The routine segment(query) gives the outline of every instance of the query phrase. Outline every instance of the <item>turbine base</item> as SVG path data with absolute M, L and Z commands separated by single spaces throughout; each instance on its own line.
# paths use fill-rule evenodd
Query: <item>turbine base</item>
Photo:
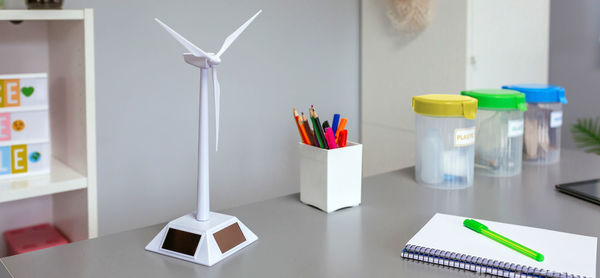
M 146 247 L 145 250 L 207 266 L 211 266 L 247 246 L 258 239 L 256 235 L 234 216 L 210 212 L 210 219 L 206 221 L 199 221 L 195 219 L 194 214 L 189 214 L 181 217 L 169 222 L 153 239 Z

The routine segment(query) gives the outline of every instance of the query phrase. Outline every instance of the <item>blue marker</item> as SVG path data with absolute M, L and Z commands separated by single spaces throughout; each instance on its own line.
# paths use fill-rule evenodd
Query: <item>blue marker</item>
M 332 124 L 332 130 L 334 134 L 336 134 L 339 122 L 340 116 L 340 114 L 334 114 L 334 116 Z

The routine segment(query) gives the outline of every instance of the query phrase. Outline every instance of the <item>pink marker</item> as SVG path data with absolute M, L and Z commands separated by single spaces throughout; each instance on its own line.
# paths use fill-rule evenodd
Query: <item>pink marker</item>
M 337 143 L 336 145 L 335 137 L 333 133 L 332 128 L 329 127 L 325 129 L 325 137 L 326 137 L 329 148 L 329 149 L 333 149 L 337 148 Z

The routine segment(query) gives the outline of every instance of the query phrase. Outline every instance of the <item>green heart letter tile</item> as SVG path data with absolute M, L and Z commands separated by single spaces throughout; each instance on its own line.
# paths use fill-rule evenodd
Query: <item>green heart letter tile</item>
M 24 96 L 25 95 L 26 97 L 30 97 L 34 92 L 34 88 L 32 87 L 23 87 L 21 90 Z

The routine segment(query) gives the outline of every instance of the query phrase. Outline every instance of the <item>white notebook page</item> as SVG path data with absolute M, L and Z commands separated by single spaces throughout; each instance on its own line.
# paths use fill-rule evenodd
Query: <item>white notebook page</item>
M 407 244 L 496 260 L 503 262 L 512 263 L 554 271 L 589 277 L 596 277 L 596 262 L 597 238 L 567 233 L 490 221 L 475 219 L 489 228 L 489 229 L 544 255 L 545 259 L 543 262 L 538 262 L 464 226 L 463 221 L 468 218 L 437 213 L 432 218 Z

